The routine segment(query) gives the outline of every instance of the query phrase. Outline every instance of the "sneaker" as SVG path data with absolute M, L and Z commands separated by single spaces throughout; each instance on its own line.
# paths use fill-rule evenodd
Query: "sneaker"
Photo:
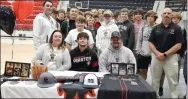
M 159 90 L 159 96 L 163 96 L 163 87 L 160 87 Z

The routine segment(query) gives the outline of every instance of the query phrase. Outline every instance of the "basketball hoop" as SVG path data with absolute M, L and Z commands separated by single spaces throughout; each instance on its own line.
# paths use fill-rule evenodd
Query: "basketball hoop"
M 77 9 L 82 9 L 82 2 L 75 2 L 75 7 L 79 8 Z

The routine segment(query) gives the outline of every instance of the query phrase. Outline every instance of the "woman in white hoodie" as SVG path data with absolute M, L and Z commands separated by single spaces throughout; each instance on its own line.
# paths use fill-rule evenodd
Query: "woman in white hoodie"
M 147 73 L 148 67 L 151 61 L 151 51 L 149 47 L 149 42 L 148 40 L 150 36 L 151 32 L 151 31 L 155 25 L 155 22 L 158 17 L 156 13 L 151 10 L 147 12 L 145 16 L 146 20 L 147 20 L 147 24 L 140 28 L 137 39 L 136 50 L 137 56 L 137 60 L 138 74 L 141 75 L 146 81 L 147 75 Z
M 50 38 L 49 43 L 41 45 L 37 50 L 37 51 L 35 55 L 32 60 L 32 63 L 36 65 L 40 64 L 38 63 L 42 63 L 49 68 L 47 69 L 53 71 L 55 70 L 62 71 L 67 70 L 71 68 L 71 60 L 70 55 L 68 50 L 64 45 L 64 41 L 63 36 L 60 30 L 55 30 L 52 34 Z
M 96 40 L 96 45 L 100 53 L 102 51 L 110 45 L 111 40 L 111 36 L 112 32 L 117 31 L 119 31 L 119 29 L 117 25 L 116 25 L 114 20 L 112 18 L 113 14 L 110 10 L 106 10 L 104 13 L 104 20 L 102 24 L 97 31 Z

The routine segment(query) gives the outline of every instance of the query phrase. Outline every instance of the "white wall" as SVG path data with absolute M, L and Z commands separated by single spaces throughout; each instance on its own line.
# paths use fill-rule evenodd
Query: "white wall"
M 184 11 L 180 14 L 182 15 L 182 19 L 179 24 L 180 26 L 186 29 L 187 32 L 187 11 Z
M 68 4 L 69 6 L 69 1 L 59 1 L 58 5 L 57 10 L 62 9 L 64 9 L 67 13 Z
M 157 12 L 158 16 L 158 20 L 157 18 L 156 23 L 161 23 L 162 19 L 161 16 L 162 12 L 165 7 L 165 1 L 155 1 L 153 9 L 153 11 L 156 11 L 158 2 L 159 4 L 159 6 Z M 181 20 L 179 24 L 182 28 L 183 26 L 187 31 L 187 16 L 186 18 L 187 14 L 187 11 L 183 11 L 185 12 L 182 12 L 182 22 Z
M 162 19 L 161 16 L 162 12 L 165 7 L 165 3 L 166 1 L 154 1 L 158 3 L 159 2 L 158 10 L 157 10 L 158 18 L 156 21 L 156 23 L 159 23 L 157 24 L 161 23 Z M 156 10 L 156 9 L 154 10 L 155 12 Z

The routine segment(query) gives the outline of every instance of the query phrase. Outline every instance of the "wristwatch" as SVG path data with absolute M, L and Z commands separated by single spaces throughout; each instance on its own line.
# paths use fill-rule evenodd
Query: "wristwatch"
M 167 58 L 167 54 L 165 52 L 164 54 L 165 58 Z

